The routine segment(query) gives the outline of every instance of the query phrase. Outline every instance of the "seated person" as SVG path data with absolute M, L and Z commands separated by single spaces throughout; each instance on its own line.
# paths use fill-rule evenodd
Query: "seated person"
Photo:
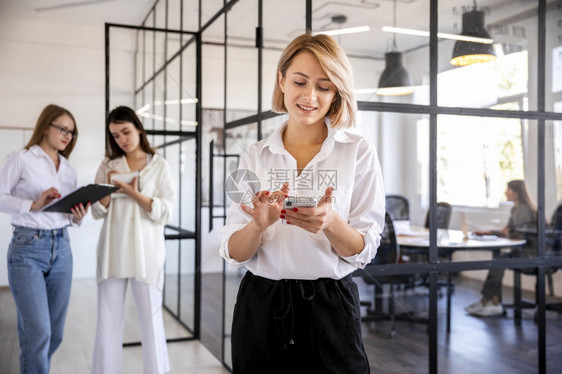
M 520 180 L 513 180 L 508 183 L 507 188 L 505 193 L 508 201 L 512 201 L 514 205 L 510 213 L 510 217 L 508 223 L 501 231 L 485 232 L 480 232 L 476 234 L 493 234 L 508 237 L 517 237 L 516 231 L 518 228 L 531 227 L 535 227 L 537 222 L 537 209 L 535 204 L 528 191 L 524 181 Z M 481 291 L 482 297 L 480 300 L 464 308 L 467 312 L 474 315 L 483 317 L 503 314 L 503 308 L 501 304 L 502 292 L 502 281 L 505 269 L 493 269 L 488 272 L 487 277 Z M 507 257 L 511 254 L 500 254 L 494 252 L 494 258 Z M 524 251 L 534 250 L 531 246 L 527 246 Z

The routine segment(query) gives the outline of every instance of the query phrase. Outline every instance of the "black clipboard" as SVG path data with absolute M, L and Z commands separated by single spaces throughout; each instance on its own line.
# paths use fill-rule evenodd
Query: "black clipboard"
M 76 190 L 63 198 L 43 209 L 46 212 L 52 212 L 71 213 L 71 208 L 81 203 L 85 206 L 88 202 L 93 203 L 119 189 L 119 187 L 107 184 L 90 184 Z

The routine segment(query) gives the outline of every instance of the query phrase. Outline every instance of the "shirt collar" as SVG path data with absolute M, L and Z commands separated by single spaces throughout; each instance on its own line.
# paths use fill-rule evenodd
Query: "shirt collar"
M 327 138 L 325 140 L 321 152 L 325 150 L 331 151 L 335 142 L 344 143 L 349 143 L 353 140 L 350 138 L 345 130 L 335 129 L 330 124 L 331 121 L 326 117 L 324 122 L 328 132 Z M 286 152 L 283 143 L 283 134 L 288 124 L 287 120 L 283 125 L 278 127 L 264 142 L 260 152 L 267 148 L 273 153 L 281 154 Z
M 50 160 L 50 156 L 37 144 L 33 145 L 29 149 L 33 154 L 37 156 L 46 158 Z M 62 166 L 62 164 L 67 165 L 68 161 L 62 154 L 58 153 L 59 159 Z

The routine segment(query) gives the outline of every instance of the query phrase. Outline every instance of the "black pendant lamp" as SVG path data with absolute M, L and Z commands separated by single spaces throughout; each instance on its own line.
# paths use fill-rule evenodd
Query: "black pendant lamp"
M 493 61 L 497 58 L 492 44 L 473 42 L 459 40 L 455 42 L 452 58 L 449 62 L 456 66 L 465 66 L 478 63 L 483 63 Z M 477 10 L 475 6 L 472 11 L 464 13 L 462 17 L 462 31 L 461 35 L 479 38 L 492 39 L 485 28 L 484 17 L 484 12 Z
M 410 77 L 403 65 L 403 54 L 396 51 L 396 34 L 394 34 L 392 51 L 385 53 L 385 68 L 380 76 L 377 93 L 379 95 L 407 95 L 413 93 L 414 91 Z M 394 0 L 394 13 L 393 26 L 396 27 L 396 0 Z
M 382 95 L 405 95 L 413 93 L 414 89 L 413 89 L 411 80 L 408 73 L 402 64 L 403 54 L 399 52 L 389 52 L 385 54 L 385 68 L 380 77 L 379 82 L 379 89 L 377 90 L 377 94 Z

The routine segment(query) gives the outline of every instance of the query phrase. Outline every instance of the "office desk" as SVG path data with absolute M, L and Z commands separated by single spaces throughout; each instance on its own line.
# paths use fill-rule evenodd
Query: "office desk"
M 522 247 L 527 241 L 523 239 L 513 239 L 496 237 L 494 238 L 485 236 L 478 239 L 476 237 L 465 239 L 463 233 L 458 230 L 445 230 L 439 229 L 437 244 L 439 255 L 444 257 L 450 262 L 454 252 L 461 250 L 479 250 L 496 251 L 505 248 L 512 249 Z M 425 229 L 418 229 L 414 228 L 402 233 L 398 232 L 397 239 L 402 253 L 409 254 L 417 254 L 428 255 L 429 241 L 429 232 Z M 447 275 L 447 332 L 450 332 L 451 318 L 451 296 L 452 280 L 450 271 Z

